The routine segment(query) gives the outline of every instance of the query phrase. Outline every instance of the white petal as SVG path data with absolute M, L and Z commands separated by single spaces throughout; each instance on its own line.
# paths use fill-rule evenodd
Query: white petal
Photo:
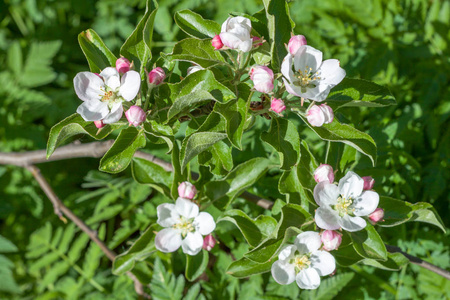
M 80 114 L 85 121 L 97 121 L 101 120 L 108 115 L 109 111 L 107 104 L 103 102 L 96 100 L 89 100 L 91 101 L 86 101 L 80 105 L 77 109 L 77 113 Z
M 286 262 L 277 261 L 272 265 L 271 270 L 272 276 L 277 283 L 282 285 L 286 285 L 292 283 L 295 279 L 295 268 L 293 264 L 286 263 Z
M 157 218 L 158 216 L 157 223 L 160 225 L 164 227 L 170 227 L 174 225 L 178 222 L 179 216 L 175 209 L 175 205 L 173 204 L 167 203 L 163 203 L 157 207 Z
M 200 212 L 197 217 L 196 216 L 193 223 L 199 233 L 203 235 L 207 235 L 211 233 L 215 228 L 216 226 L 215 222 L 213 218 L 209 213 L 205 212 Z
M 244 52 L 248 52 L 252 49 L 253 43 L 252 38 L 251 40 L 250 38 L 243 41 L 238 45 L 238 49 Z
M 323 62 L 320 68 L 320 74 L 321 81 L 322 81 L 333 87 L 340 83 L 344 78 L 346 75 L 346 73 L 344 69 L 340 67 L 340 62 L 336 59 L 328 59 Z
M 281 68 L 281 71 L 284 77 L 286 77 L 291 83 L 294 76 L 292 69 L 292 56 L 291 54 L 287 54 L 283 60 Z
M 352 217 L 348 215 L 345 215 L 344 217 L 339 220 L 341 227 L 345 230 L 351 232 L 359 231 L 365 228 L 367 224 L 365 220 L 363 218 L 359 217 Z
M 157 250 L 167 253 L 176 251 L 181 245 L 182 241 L 181 238 L 181 234 L 179 230 L 171 228 L 165 228 L 157 233 L 155 239 L 155 246 Z
M 128 71 L 122 76 L 120 88 L 119 93 L 119 95 L 123 97 L 126 101 L 130 101 L 134 99 L 138 93 L 140 88 L 141 81 L 139 73 L 135 71 Z
M 227 31 L 228 24 L 232 18 L 233 17 L 228 17 L 226 21 L 224 21 L 221 27 L 221 33 L 222 33 Z
M 116 122 L 120 120 L 123 114 L 123 107 L 121 102 L 116 102 L 118 103 L 115 103 L 110 112 L 103 120 L 103 123 L 106 124 L 111 124 Z
M 281 261 L 287 261 L 294 257 L 296 250 L 297 252 L 297 247 L 294 245 L 287 245 L 281 250 L 278 256 L 280 262 Z
M 314 191 L 314 198 L 316 202 L 319 206 L 326 206 L 335 205 L 339 196 L 339 190 L 337 186 L 327 181 L 322 181 L 315 186 Z
M 102 91 L 102 88 L 104 88 L 104 83 L 102 79 L 95 74 L 90 72 L 79 72 L 75 77 L 73 81 L 75 91 L 77 95 L 82 101 L 100 100 L 106 91 Z
M 194 255 L 198 254 L 201 250 L 203 246 L 203 239 L 202 235 L 198 232 L 189 232 L 181 243 L 182 248 L 183 252 L 189 255 Z
M 329 208 L 324 207 L 320 207 L 316 210 L 314 220 L 318 227 L 323 229 L 330 230 L 336 230 L 340 228 L 341 226 L 340 222 L 340 218 L 337 212 Z
M 349 198 L 355 198 L 361 195 L 362 191 L 363 191 L 364 181 L 360 176 L 355 173 L 351 171 L 349 171 L 339 182 L 339 193 L 348 199 Z
M 176 200 L 175 207 L 176 209 L 179 214 L 188 219 L 197 217 L 199 213 L 199 209 L 198 205 L 197 205 L 191 201 L 183 198 L 179 198 Z
M 311 259 L 311 267 L 315 269 L 317 269 L 316 270 L 320 276 L 325 276 L 331 274 L 336 268 L 335 258 L 329 252 L 320 250 L 313 253 L 310 259 Z
M 309 71 L 310 67 L 312 72 L 316 72 L 322 64 L 322 52 L 308 45 L 303 45 L 305 46 L 301 46 L 294 56 L 294 66 L 296 71 L 305 71 L 305 70 Z
M 239 37 L 232 33 L 225 32 L 220 34 L 220 37 L 223 44 L 231 49 L 237 49 L 239 45 L 242 41 Z
M 296 238 L 294 242 L 295 245 L 300 253 L 301 254 L 306 254 L 311 253 L 318 250 L 322 244 L 321 237 L 320 239 L 320 234 L 317 232 L 311 231 L 307 231 L 299 234 Z
M 355 199 L 351 207 L 355 209 L 354 214 L 357 216 L 365 216 L 371 214 L 378 206 L 379 201 L 379 197 L 378 193 L 368 190 L 370 191 L 364 191 L 361 195 L 361 196 Z
M 116 68 L 110 67 L 106 67 L 100 74 L 104 81 L 106 86 L 107 86 L 114 91 L 120 86 L 120 76 Z
M 320 283 L 321 282 L 320 277 L 316 270 L 312 268 L 308 268 L 301 271 L 297 274 L 296 279 L 297 285 L 302 289 L 316 289 L 319 287 Z

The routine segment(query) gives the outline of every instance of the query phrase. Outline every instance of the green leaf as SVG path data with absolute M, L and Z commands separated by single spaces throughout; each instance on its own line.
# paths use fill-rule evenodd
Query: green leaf
M 401 268 L 409 263 L 409 260 L 404 256 L 400 253 L 388 253 L 388 256 L 386 261 L 382 261 L 371 259 L 364 259 L 362 262 L 363 264 L 372 266 L 378 268 L 391 271 L 397 271 L 401 269 Z
M 167 300 L 177 300 L 182 299 L 185 282 L 183 275 L 181 275 L 177 278 L 172 274 L 166 270 L 159 257 L 154 260 L 153 274 L 150 286 L 151 293 L 152 299 Z
M 363 260 L 364 258 L 358 254 L 355 249 L 352 245 L 348 245 L 344 246 L 341 245 L 338 250 L 335 250 L 330 253 L 335 257 L 335 258 L 338 265 L 346 267 L 350 266 L 359 262 Z
M 162 167 L 150 161 L 140 158 L 135 158 L 132 159 L 131 169 L 133 178 L 139 183 L 143 184 L 147 184 L 154 188 L 165 195 L 170 197 L 170 187 L 172 183 L 173 178 L 173 173 L 167 171 Z
M 203 249 L 200 253 L 194 256 L 188 255 L 186 255 L 186 263 L 185 276 L 188 281 L 193 281 L 203 274 L 207 267 L 209 259 L 209 252 Z
M 177 199 L 178 197 L 178 189 L 177 191 L 178 185 L 182 182 L 187 180 L 187 178 L 188 172 L 184 172 L 184 174 L 183 174 L 181 166 L 180 157 L 180 150 L 178 142 L 175 140 L 173 149 L 171 157 L 172 158 L 173 174 L 173 182 L 171 186 L 171 195 L 173 199 Z
M 228 267 L 226 272 L 230 275 L 239 278 L 247 277 L 256 274 L 264 273 L 269 272 L 273 263 L 271 261 L 261 264 L 245 258 L 235 261 Z
M 114 143 L 110 149 L 108 150 L 100 161 L 100 165 L 99 170 L 106 172 L 115 174 L 125 170 L 131 161 L 135 152 L 140 148 L 144 147 L 146 143 L 145 137 L 142 130 L 139 130 L 134 127 L 129 127 L 123 130 L 122 130 Z
M 198 162 L 200 165 L 209 166 L 210 172 L 216 175 L 226 175 L 231 171 L 233 167 L 232 148 L 228 141 L 221 140 L 213 145 L 206 151 L 204 151 L 198 155 Z
M 385 227 L 392 227 L 410 221 L 422 222 L 434 225 L 440 228 L 444 232 L 446 233 L 445 226 L 437 212 L 431 204 L 423 202 L 419 202 L 414 204 L 388 197 L 381 196 L 380 199 L 379 206 L 385 210 L 384 221 L 376 223 L 378 226 Z
M 182 10 L 175 13 L 174 19 L 177 24 L 184 32 L 193 37 L 202 39 L 207 38 L 212 38 L 221 32 L 221 28 L 219 24 L 215 22 L 210 20 L 206 20 L 200 15 L 189 10 Z
M 168 145 L 169 149 L 168 154 L 172 151 L 173 147 L 174 135 L 173 128 L 168 125 L 161 124 L 154 120 L 150 120 L 150 121 L 144 123 L 144 129 L 146 133 L 158 138 L 161 138 Z
M 96 128 L 94 122 L 84 121 L 82 117 L 79 114 L 75 113 L 53 126 L 50 131 L 49 138 L 47 144 L 47 158 L 49 158 L 56 148 L 62 145 L 71 138 L 77 135 L 82 134 L 87 134 L 97 140 L 101 140 L 107 136 L 113 131 L 122 125 L 107 125 L 100 130 Z
M 117 275 L 121 275 L 133 269 L 137 261 L 141 261 L 145 259 L 153 253 L 156 249 L 154 243 L 155 231 L 156 224 L 153 224 L 139 237 L 127 251 L 115 257 L 113 264 L 112 269 L 113 274 Z
M 225 60 L 219 51 L 215 51 L 210 39 L 203 40 L 199 40 L 195 38 L 188 38 L 179 42 L 175 45 L 172 53 L 164 56 L 170 61 L 179 60 L 184 61 L 188 61 L 199 65 L 204 68 L 206 68 L 220 64 L 225 64 Z
M 20 44 L 18 40 L 12 42 L 9 47 L 7 53 L 7 63 L 8 67 L 14 74 L 16 78 L 19 78 L 23 71 L 23 57 L 22 50 Z
M 10 241 L 4 237 L 0 235 L 0 253 L 4 253 L 17 252 L 18 250 L 18 248 Z
M 331 300 L 351 281 L 355 274 L 356 273 L 342 273 L 331 277 L 327 278 L 321 281 L 320 286 L 315 290 L 303 290 L 300 295 L 300 299 L 305 300 Z
M 354 247 L 357 253 L 363 257 L 373 259 L 387 261 L 387 251 L 385 245 L 383 241 L 377 232 L 372 225 L 369 224 L 362 230 L 355 232 L 349 232 L 350 237 L 353 243 L 353 247 Z
M 265 142 L 272 146 L 279 154 L 281 162 L 281 169 L 285 170 L 289 170 L 297 163 L 300 152 L 300 140 L 297 128 L 293 123 L 288 120 L 284 118 L 272 118 L 271 125 L 269 131 L 265 132 L 261 135 L 261 139 Z
M 213 132 L 196 132 L 189 136 L 183 143 L 180 153 L 181 169 L 184 170 L 190 160 L 191 160 L 200 153 L 204 151 L 219 141 L 227 137 L 225 133 Z
M 95 73 L 99 73 L 105 68 L 114 66 L 117 59 L 111 51 L 107 47 L 102 40 L 94 30 L 90 29 L 82 32 L 78 35 L 78 41 L 83 52 L 88 62 L 91 72 Z
M 394 97 L 387 88 L 372 82 L 360 79 L 356 79 L 344 78 L 342 82 L 332 89 L 326 101 L 331 107 L 335 110 L 341 107 L 352 107 L 356 106 L 377 107 L 382 107 L 392 105 L 396 105 L 396 101 Z
M 329 124 L 325 124 L 320 127 L 315 127 L 309 124 L 309 123 L 304 116 L 299 115 L 308 126 L 322 139 L 328 141 L 337 142 L 341 142 L 346 144 L 354 148 L 358 151 L 367 156 L 371 159 L 373 165 L 375 166 L 377 153 L 377 148 L 375 143 L 371 136 L 365 133 L 359 131 L 350 125 L 344 124 L 339 123 L 335 118 L 333 122 Z
M 239 165 L 223 179 L 209 182 L 204 186 L 205 190 L 205 194 L 213 203 L 217 208 L 222 209 L 226 208 L 229 204 L 247 188 L 254 184 L 268 169 L 270 164 L 270 160 L 263 158 L 255 158 Z

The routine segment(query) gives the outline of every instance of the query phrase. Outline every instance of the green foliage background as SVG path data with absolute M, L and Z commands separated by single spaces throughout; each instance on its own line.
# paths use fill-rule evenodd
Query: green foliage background
M 291 15 L 297 25 L 294 31 L 307 37 L 309 44 L 323 51 L 325 58 L 339 58 L 349 78 L 363 78 L 389 87 L 399 104 L 386 108 L 341 109 L 338 118 L 370 134 L 378 145 L 378 161 L 373 169 L 370 160 L 357 154 L 357 160 L 351 163 L 361 176 L 370 175 L 376 179 L 375 189 L 381 194 L 414 203 L 421 201 L 432 203 L 449 228 L 449 174 L 450 58 L 450 2 L 419 0 L 297 0 L 290 3 Z M 116 54 L 144 12 L 146 2 L 138 0 L 103 0 L 94 2 L 87 0 L 7 0 L 0 2 L 0 83 L 0 151 L 5 152 L 45 149 L 49 131 L 54 124 L 74 112 L 80 103 L 73 90 L 72 80 L 76 73 L 89 68 L 78 45 L 77 34 L 91 27 L 101 36 L 109 48 Z M 103 256 L 99 248 L 71 224 L 64 225 L 54 214 L 51 205 L 29 172 L 18 167 L 0 165 L 0 299 L 135 299 L 134 287 L 128 277 L 112 275 L 110 262 Z M 239 259 L 248 248 L 236 227 L 222 224 L 216 233 L 222 243 L 212 251 L 211 268 L 199 282 L 189 283 L 183 277 L 184 255 L 154 255 L 151 277 L 147 278 L 155 299 L 177 299 L 184 295 L 188 299 L 233 299 L 350 299 L 434 299 L 450 297 L 450 285 L 448 281 L 426 270 L 410 265 L 400 271 L 392 272 L 361 265 L 347 269 L 339 267 L 337 275 L 326 280 L 318 291 L 300 292 L 295 284 L 287 287 L 277 285 L 268 274 L 238 280 L 224 273 L 234 257 Z M 114 176 L 99 172 L 97 159 L 73 159 L 39 165 L 43 173 L 65 204 L 95 229 L 111 248 L 120 253 L 129 248 L 129 242 L 156 219 L 156 206 L 166 200 L 154 190 L 134 182 L 127 171 Z M 254 13 L 263 7 L 260 1 L 216 0 L 166 0 L 160 1 L 155 23 L 153 56 L 158 57 L 160 52 L 169 52 L 175 42 L 185 37 L 173 20 L 174 13 L 182 9 L 190 9 L 221 24 L 231 12 Z M 408 222 L 395 230 L 377 229 L 386 241 L 443 268 L 450 268 L 448 236 L 435 228 Z M 269 175 L 255 185 L 254 192 L 273 200 L 281 198 L 276 189 L 278 178 Z M 312 135 L 303 137 L 314 151 L 325 157 L 326 144 Z M 266 212 L 252 204 L 241 201 L 237 206 L 253 217 Z M 258 149 L 253 136 L 251 132 L 244 134 L 244 149 Z M 333 145 L 335 151 L 343 151 L 344 157 L 355 155 L 350 148 Z M 163 156 L 166 149 L 153 144 L 150 152 Z M 250 159 L 251 151 L 243 151 L 237 156 L 239 161 Z M 345 166 L 345 160 L 340 162 L 341 169 Z M 90 142 L 84 136 L 81 142 Z

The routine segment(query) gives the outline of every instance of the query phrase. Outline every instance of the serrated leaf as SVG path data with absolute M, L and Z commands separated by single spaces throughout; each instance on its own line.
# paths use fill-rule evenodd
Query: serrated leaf
M 207 149 L 218 141 L 222 140 L 227 137 L 225 133 L 213 132 L 196 132 L 188 137 L 183 143 L 180 154 L 181 167 L 183 171 L 186 167 L 188 162 L 200 153 Z
M 242 258 L 242 259 L 235 261 L 228 267 L 226 273 L 234 277 L 241 278 L 246 277 L 257 274 L 265 273 L 270 271 L 273 262 L 268 262 L 260 264 L 246 258 Z
M 198 155 L 198 163 L 201 165 L 207 166 L 210 168 L 210 172 L 216 175 L 226 175 L 233 167 L 232 148 L 228 141 L 221 140 L 210 147 L 208 151 L 204 151 Z
M 353 246 L 359 255 L 363 257 L 373 259 L 387 261 L 387 251 L 385 245 L 383 241 L 377 232 L 371 224 L 367 224 L 365 228 L 362 230 L 354 232 L 349 232 L 350 237 L 353 243 Z
M 213 21 L 204 19 L 202 16 L 189 10 L 182 10 L 175 13 L 174 19 L 178 26 L 187 34 L 195 38 L 201 38 L 199 39 L 208 38 L 212 38 L 216 35 L 220 33 L 221 29 L 220 25 Z
M 133 178 L 140 184 L 147 184 L 154 188 L 165 195 L 170 197 L 170 187 L 172 183 L 173 177 L 172 172 L 169 172 L 160 166 L 150 161 L 144 159 L 138 158 L 133 158 L 131 166 L 132 174 Z
M 188 38 L 179 42 L 175 45 L 172 53 L 165 56 L 165 58 L 171 61 L 179 60 L 184 61 L 188 61 L 199 65 L 204 68 L 206 68 L 220 64 L 224 64 L 225 61 L 220 52 L 215 50 L 211 43 L 211 39 L 201 40 L 193 38 Z
M 102 40 L 94 30 L 90 29 L 82 32 L 78 35 L 78 41 L 81 48 L 88 62 L 91 72 L 95 73 L 99 73 L 105 68 L 114 66 L 117 59 L 113 53 L 109 50 Z
M 7 64 L 9 69 L 13 72 L 16 77 L 19 77 L 23 71 L 22 69 L 23 67 L 23 59 L 22 50 L 19 41 L 15 40 L 17 41 L 12 42 L 9 47 L 7 53 Z
M 181 275 L 177 278 L 171 273 L 167 272 L 159 257 L 157 257 L 154 262 L 153 273 L 152 279 L 150 285 L 151 295 L 153 299 L 166 300 L 177 300 L 182 299 L 183 291 L 185 283 L 183 275 Z
M 205 250 L 201 250 L 199 254 L 193 256 L 189 255 L 186 255 L 186 263 L 185 276 L 188 281 L 193 281 L 203 274 L 207 267 L 209 259 L 209 252 Z
M 0 235 L 0 253 L 7 253 L 14 252 L 18 251 L 18 248 L 10 241 L 4 237 Z

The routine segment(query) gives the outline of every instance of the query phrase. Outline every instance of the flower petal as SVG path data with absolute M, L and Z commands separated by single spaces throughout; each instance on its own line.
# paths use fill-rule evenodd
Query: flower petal
M 103 102 L 96 100 L 89 100 L 91 101 L 86 101 L 83 103 L 78 107 L 76 112 L 81 115 L 82 118 L 86 121 L 99 121 L 101 120 L 108 115 L 109 111 L 107 104 Z
M 225 46 L 229 47 L 231 49 L 235 49 L 239 47 L 239 44 L 243 42 L 238 36 L 232 33 L 226 32 L 221 32 L 220 35 L 221 40 Z
M 348 199 L 349 198 L 356 198 L 361 195 L 362 191 L 363 191 L 364 181 L 360 176 L 355 173 L 351 171 L 349 171 L 339 182 L 339 193 Z
M 300 71 L 305 72 L 305 69 L 308 73 L 311 70 L 313 73 L 317 71 L 321 65 L 322 61 L 322 52 L 308 45 L 305 45 L 300 47 L 297 51 L 294 56 L 294 66 L 296 71 Z
M 111 90 L 115 91 L 120 85 L 120 76 L 116 68 L 110 67 L 106 67 L 100 74 L 104 81 L 106 86 L 108 86 Z
M 294 245 L 287 245 L 281 250 L 278 256 L 280 262 L 281 261 L 287 261 L 292 258 L 293 258 L 297 249 L 298 248 Z
M 244 52 L 248 52 L 252 49 L 253 43 L 252 39 L 248 39 L 243 41 L 238 45 L 238 49 Z
M 181 243 L 182 248 L 183 252 L 189 255 L 194 255 L 198 254 L 201 250 L 203 246 L 203 239 L 202 235 L 198 232 L 189 232 Z
M 371 214 L 377 208 L 379 201 L 379 194 L 373 191 L 364 191 L 361 195 L 361 196 L 355 199 L 351 207 L 355 209 L 354 214 L 357 216 L 365 216 Z
M 120 120 L 123 114 L 123 107 L 121 102 L 118 102 L 113 105 L 113 106 L 110 113 L 108 115 L 104 117 L 103 122 L 105 124 L 111 124 L 116 122 Z
M 121 83 L 119 91 L 119 95 L 123 97 L 126 101 L 130 101 L 134 99 L 138 93 L 140 88 L 141 80 L 139 73 L 135 71 L 128 71 L 122 76 Z
M 339 191 L 338 187 L 334 184 L 329 182 L 330 181 L 322 181 L 315 186 L 314 191 L 314 198 L 316 202 L 319 206 L 326 206 L 335 205 L 339 196 Z
M 282 64 L 281 69 L 282 75 L 290 81 L 291 83 L 294 76 L 294 74 L 292 70 L 292 56 L 291 54 L 287 54 L 284 58 Z
M 359 217 L 352 217 L 348 215 L 346 215 L 342 218 L 340 218 L 339 223 L 340 221 L 340 226 L 345 230 L 351 232 L 359 231 L 365 228 L 367 224 L 365 220 L 363 218 Z
M 291 94 L 300 97 L 302 97 L 301 88 L 291 84 L 284 78 L 283 77 L 283 81 L 285 85 L 286 91 Z
M 215 222 L 213 218 L 209 213 L 205 212 L 200 212 L 197 217 L 196 216 L 193 223 L 199 233 L 203 235 L 207 235 L 211 233 L 215 228 L 216 226 Z
M 325 276 L 330 274 L 336 269 L 336 265 L 335 258 L 329 252 L 320 250 L 313 253 L 310 259 L 311 261 L 311 267 L 315 269 L 317 269 L 316 270 L 320 276 Z
M 322 244 L 321 238 L 319 233 L 317 232 L 311 231 L 307 231 L 299 234 L 296 238 L 294 242 L 295 245 L 300 254 L 306 254 L 311 253 L 318 250 Z
M 199 213 L 199 209 L 198 205 L 187 199 L 182 198 L 178 198 L 176 201 L 175 206 L 176 209 L 179 214 L 188 219 L 197 217 Z
M 155 239 L 155 246 L 157 250 L 167 253 L 176 251 L 181 245 L 182 241 L 181 238 L 181 234 L 179 230 L 171 228 L 165 228 L 157 233 Z
M 340 83 L 344 78 L 346 75 L 346 73 L 344 69 L 340 67 L 340 62 L 336 59 L 329 59 L 324 61 L 320 67 L 320 74 L 321 80 L 330 86 L 333 87 Z
M 157 223 L 160 225 L 164 227 L 170 227 L 178 223 L 179 215 L 176 211 L 175 209 L 175 205 L 170 203 L 163 203 L 157 207 L 157 218 L 158 216 Z
M 311 268 L 308 268 L 301 271 L 297 274 L 296 279 L 297 285 L 302 289 L 317 289 L 319 286 L 321 281 L 318 273 L 315 269 Z
M 295 268 L 293 264 L 288 264 L 290 263 L 279 261 L 277 261 L 272 265 L 271 270 L 272 276 L 277 283 L 282 285 L 286 285 L 292 283 L 295 279 Z
M 104 86 L 103 80 L 95 74 L 90 72 L 79 72 L 75 77 L 73 81 L 75 91 L 78 97 L 83 101 L 100 100 L 102 96 L 103 96 L 105 92 L 101 90 Z
M 329 208 L 324 207 L 320 207 L 316 210 L 315 214 L 314 219 L 317 226 L 323 229 L 330 230 L 336 230 L 340 228 L 341 227 L 340 218 L 337 212 Z

